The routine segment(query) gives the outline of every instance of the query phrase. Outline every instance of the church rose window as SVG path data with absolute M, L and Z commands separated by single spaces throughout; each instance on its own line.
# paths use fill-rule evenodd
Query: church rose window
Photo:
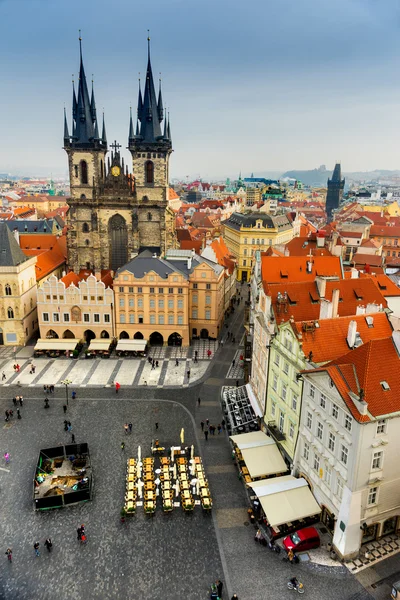
M 154 183 L 154 166 L 153 162 L 149 161 L 148 160 L 145 164 L 146 184 L 150 184 Z

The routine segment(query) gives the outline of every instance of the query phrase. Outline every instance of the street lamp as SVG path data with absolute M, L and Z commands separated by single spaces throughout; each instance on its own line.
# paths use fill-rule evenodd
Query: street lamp
M 65 385 L 66 395 L 66 401 L 67 405 L 69 405 L 68 390 L 68 385 L 69 385 L 73 382 L 70 380 L 66 379 L 60 382 L 60 383 Z

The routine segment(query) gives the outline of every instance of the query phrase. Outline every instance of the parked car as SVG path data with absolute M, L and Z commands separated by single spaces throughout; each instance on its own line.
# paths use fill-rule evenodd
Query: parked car
M 320 540 L 318 532 L 314 527 L 308 527 L 294 532 L 283 539 L 283 544 L 286 550 L 287 551 L 291 550 L 296 553 L 316 548 L 320 546 Z

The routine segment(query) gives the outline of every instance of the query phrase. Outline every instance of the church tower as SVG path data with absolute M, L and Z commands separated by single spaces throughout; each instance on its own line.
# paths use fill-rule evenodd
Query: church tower
M 332 216 L 333 210 L 338 208 L 343 196 L 343 192 L 345 183 L 345 178 L 341 179 L 341 166 L 339 162 L 335 166 L 331 179 L 328 178 L 327 186 L 328 186 L 327 190 L 326 205 L 327 221 L 328 223 L 332 221 Z
M 128 147 L 132 155 L 132 164 L 136 195 L 134 214 L 136 225 L 134 233 L 134 246 L 137 251 L 148 248 L 158 253 L 164 254 L 167 249 L 176 246 L 175 225 L 175 219 L 173 211 L 169 207 L 169 159 L 172 152 L 171 133 L 169 119 L 165 117 L 164 112 L 161 88 L 161 81 L 157 97 L 154 83 L 150 55 L 150 38 L 148 38 L 148 58 L 144 91 L 143 95 L 139 84 L 136 131 L 135 132 L 131 113 L 129 132 Z M 162 124 L 164 120 L 164 127 L 162 132 Z

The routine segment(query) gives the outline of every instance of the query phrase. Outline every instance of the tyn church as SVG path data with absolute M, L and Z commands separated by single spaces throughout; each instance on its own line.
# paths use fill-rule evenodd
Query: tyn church
M 175 222 L 174 214 L 168 205 L 169 182 L 169 160 L 172 149 L 170 125 L 164 114 L 161 85 L 157 97 L 153 78 L 149 45 L 145 86 L 143 95 L 139 84 L 136 131 L 134 126 L 131 113 L 129 131 L 128 148 L 132 156 L 132 175 L 119 152 L 121 146 L 116 142 L 110 145 L 112 149 L 106 160 L 108 150 L 104 114 L 100 131 L 93 86 L 89 95 L 82 57 L 82 48 L 80 39 L 80 65 L 78 91 L 73 86 L 72 111 L 72 130 L 70 136 L 66 114 L 64 114 L 64 148 L 68 155 L 70 183 L 70 193 L 68 219 L 68 266 L 76 272 L 85 269 L 99 270 L 110 269 L 115 271 L 145 248 L 162 255 L 168 248 L 176 247 Z

